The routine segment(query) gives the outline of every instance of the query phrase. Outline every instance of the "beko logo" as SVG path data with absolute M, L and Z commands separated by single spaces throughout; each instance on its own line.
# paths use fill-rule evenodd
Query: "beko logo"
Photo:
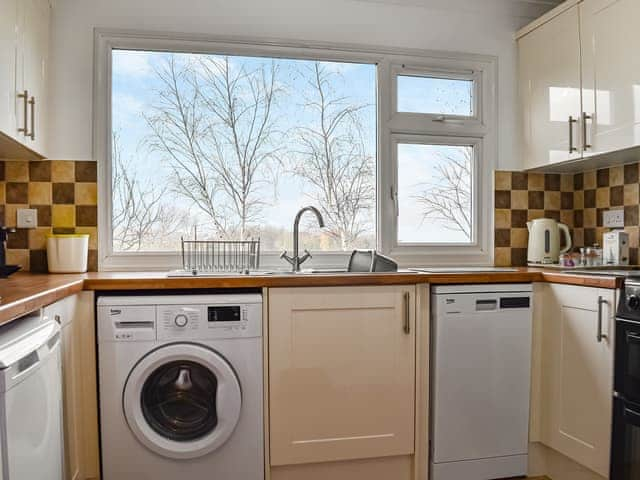
M 447 305 L 450 305 L 456 303 L 455 299 L 452 299 L 448 298 L 446 299 L 445 300 Z
M 119 309 L 110 309 L 110 315 L 112 316 L 121 315 L 122 311 Z

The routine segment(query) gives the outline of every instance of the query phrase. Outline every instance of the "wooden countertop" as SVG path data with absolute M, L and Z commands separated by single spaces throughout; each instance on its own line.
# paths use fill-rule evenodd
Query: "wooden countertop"
M 246 276 L 192 277 L 178 277 L 168 278 L 164 272 L 104 272 L 81 274 L 40 274 L 18 273 L 7 279 L 0 279 L 0 325 L 63 298 L 84 290 L 107 291 L 130 290 L 155 290 L 248 288 L 367 285 L 396 285 L 417 283 L 446 284 L 510 283 L 549 282 L 613 289 L 621 286 L 622 278 L 568 274 L 546 269 L 521 268 L 516 271 L 475 272 L 463 273 L 420 273 L 408 272 L 369 274 L 317 274 Z

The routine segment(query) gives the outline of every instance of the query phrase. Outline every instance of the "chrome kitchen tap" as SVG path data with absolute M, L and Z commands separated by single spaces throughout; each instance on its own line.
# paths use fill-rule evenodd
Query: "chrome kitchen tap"
M 298 211 L 294 221 L 293 236 L 293 256 L 288 256 L 286 250 L 279 256 L 286 261 L 292 266 L 292 270 L 294 273 L 300 271 L 300 265 L 310 258 L 312 257 L 309 251 L 305 249 L 302 257 L 299 256 L 299 224 L 302 216 L 305 212 L 309 211 L 314 213 L 318 221 L 319 227 L 322 228 L 325 226 L 324 220 L 319 210 L 312 206 L 307 206 Z

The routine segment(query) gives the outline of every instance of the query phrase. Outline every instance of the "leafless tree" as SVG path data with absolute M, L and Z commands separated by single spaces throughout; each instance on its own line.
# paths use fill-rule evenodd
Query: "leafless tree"
M 424 185 L 423 191 L 414 197 L 423 209 L 423 219 L 428 220 L 434 220 L 442 223 L 443 227 L 451 231 L 461 232 L 470 240 L 472 236 L 472 220 L 471 215 L 472 189 L 471 185 L 472 177 L 472 148 L 462 148 L 460 155 L 452 154 L 443 154 L 441 160 L 435 167 L 436 175 L 433 182 Z
M 112 136 L 112 163 L 113 173 L 112 177 L 113 195 L 113 217 L 112 221 L 114 246 L 117 251 L 138 251 L 144 246 L 148 246 L 157 243 L 157 238 L 170 236 L 182 226 L 184 219 L 177 214 L 175 209 L 168 205 L 165 200 L 166 187 L 157 187 L 151 184 L 145 185 L 139 179 L 132 162 L 123 160 L 118 134 L 114 132 Z
M 304 106 L 314 117 L 313 124 L 296 128 L 295 136 L 298 147 L 294 150 L 294 173 L 309 183 L 313 188 L 309 195 L 322 211 L 329 234 L 337 240 L 343 250 L 349 249 L 365 234 L 371 230 L 372 223 L 371 214 L 375 198 L 375 158 L 367 151 L 361 113 L 369 106 L 350 103 L 346 97 L 337 96 L 331 87 L 332 73 L 321 62 L 315 62 L 305 73 L 310 91 Z
M 229 57 L 195 55 L 187 62 L 179 60 L 172 54 L 163 66 L 155 70 L 161 85 L 157 99 L 146 119 L 152 132 L 148 140 L 152 149 L 162 153 L 169 162 L 173 171 L 172 189 L 190 201 L 211 220 L 219 236 L 229 238 L 235 236 L 245 239 L 252 224 L 259 218 L 265 204 L 263 190 L 277 161 L 278 146 L 273 111 L 279 91 L 276 83 L 277 69 L 274 61 L 269 68 L 263 64 L 252 71 L 240 62 L 232 63 Z

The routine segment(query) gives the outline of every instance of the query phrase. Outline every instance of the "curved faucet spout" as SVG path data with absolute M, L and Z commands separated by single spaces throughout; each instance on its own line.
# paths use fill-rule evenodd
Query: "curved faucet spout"
M 300 271 L 300 265 L 310 258 L 311 258 L 311 254 L 305 250 L 305 253 L 301 258 L 299 254 L 299 224 L 302 217 L 307 211 L 314 213 L 317 219 L 320 228 L 325 228 L 325 223 L 322 214 L 315 206 L 308 206 L 299 210 L 295 217 L 293 231 L 293 257 L 288 256 L 286 251 L 281 254 L 281 258 L 287 261 L 292 267 L 293 272 L 297 272 Z

